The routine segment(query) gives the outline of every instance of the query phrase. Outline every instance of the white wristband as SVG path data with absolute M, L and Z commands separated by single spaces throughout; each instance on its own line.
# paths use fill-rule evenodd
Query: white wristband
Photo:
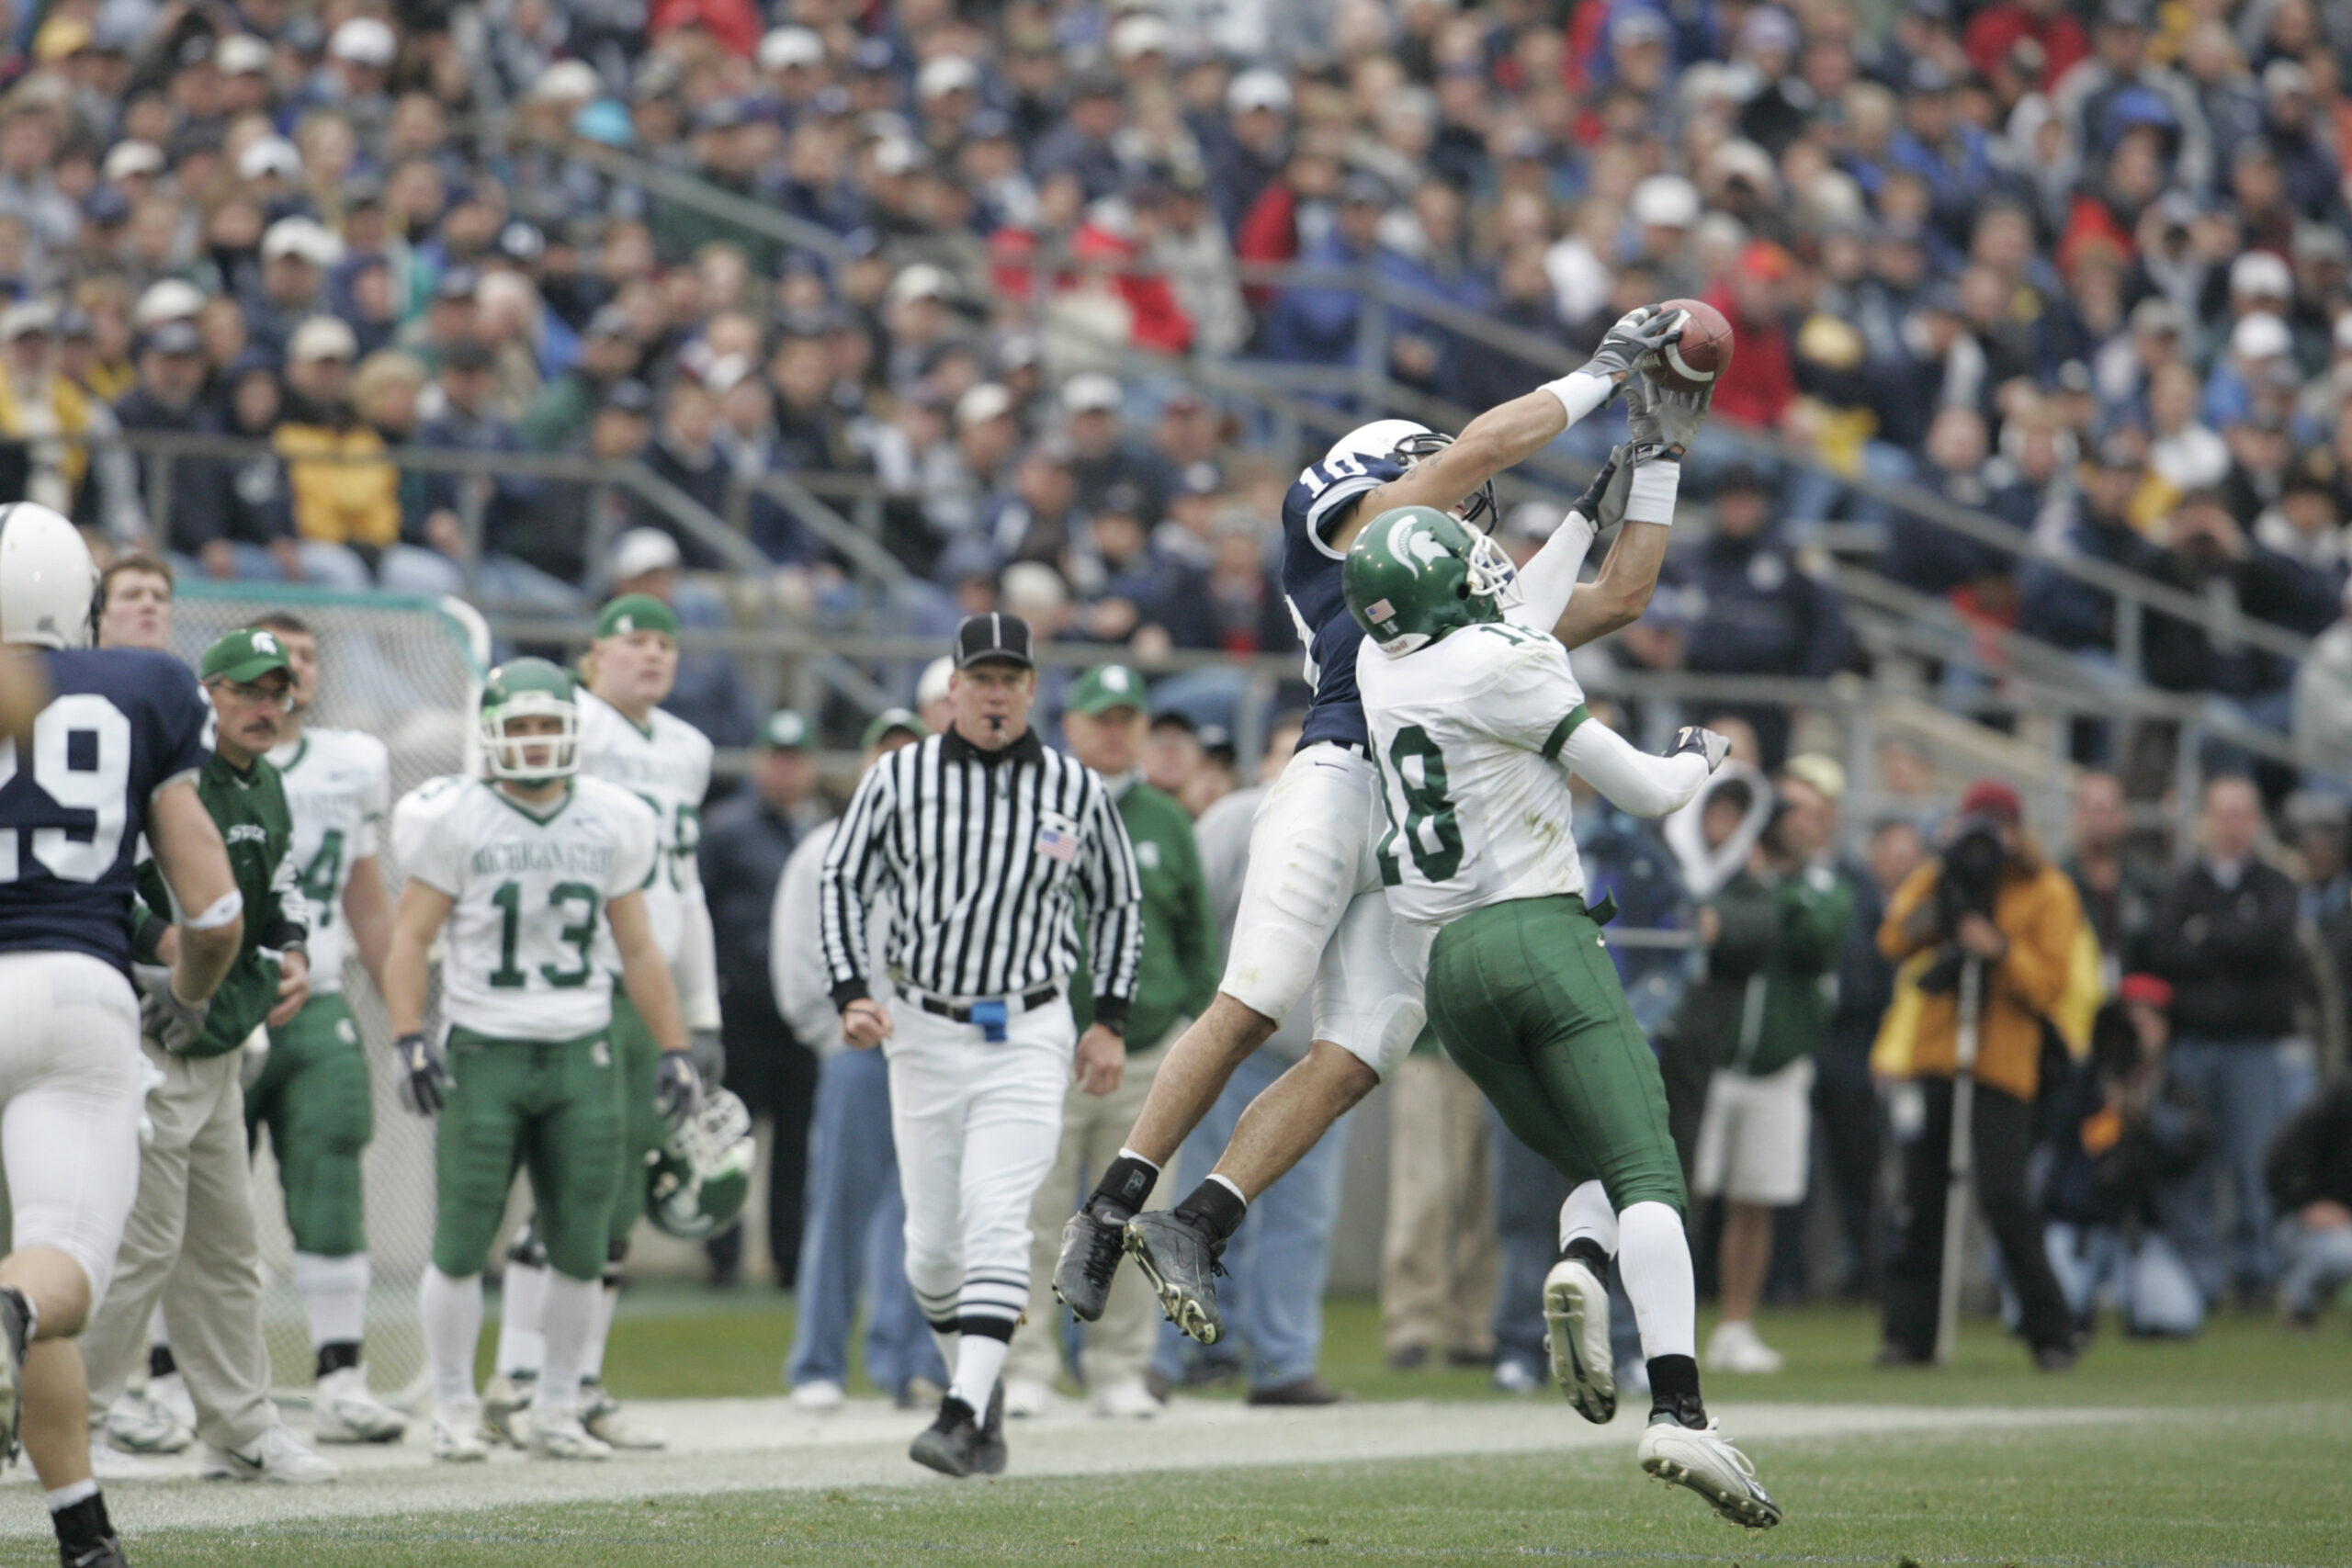
M 1617 389 L 1612 378 L 1578 370 L 1544 384 L 1539 389 L 1552 394 L 1563 406 L 1568 425 L 1572 426 L 1605 404 Z
M 220 929 L 241 916 L 243 905 L 241 891 L 232 889 L 198 914 L 185 919 L 181 923 L 189 931 L 207 931 Z
M 1625 521 L 1671 525 L 1681 470 L 1679 461 L 1651 461 L 1636 465 L 1631 476 L 1625 510 Z

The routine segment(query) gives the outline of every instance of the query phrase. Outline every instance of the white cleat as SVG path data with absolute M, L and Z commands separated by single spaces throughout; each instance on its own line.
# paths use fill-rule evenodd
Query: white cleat
M 845 1390 L 839 1382 L 820 1379 L 794 1385 L 790 1391 L 789 1402 L 797 1410 L 815 1414 L 829 1414 L 840 1410 L 845 1403 Z
M 529 1405 L 536 1388 L 535 1378 L 511 1378 L 505 1373 L 497 1373 L 483 1390 L 481 1403 L 481 1424 L 483 1431 L 493 1440 L 520 1450 L 529 1447 Z
M 1031 1418 L 1044 1415 L 1053 1406 L 1055 1396 L 1049 1385 L 1035 1379 L 1024 1378 L 1009 1378 L 1003 1381 L 1004 1415 L 1012 1418 Z
M 487 1461 L 490 1453 L 481 1405 L 470 1403 L 437 1406 L 433 1414 L 429 1437 L 430 1452 L 435 1461 L 465 1463 Z
M 377 1399 L 368 1388 L 364 1367 L 354 1366 L 337 1371 L 318 1381 L 312 1402 L 312 1440 L 322 1443 L 390 1443 L 398 1441 L 406 1430 L 407 1417 Z
M 1747 1321 L 1726 1321 L 1719 1323 L 1710 1336 L 1703 1363 L 1707 1371 L 1743 1375 L 1770 1375 L 1783 1371 L 1783 1356 L 1764 1344 Z
M 1127 1379 L 1107 1384 L 1092 1395 L 1091 1404 L 1096 1416 L 1114 1419 L 1149 1419 L 1160 1414 L 1163 1407 L 1140 1379 Z
M 1545 1344 L 1555 1379 L 1575 1409 L 1591 1423 L 1607 1424 L 1617 1410 L 1617 1392 L 1610 1323 L 1611 1310 L 1606 1287 L 1582 1260 L 1565 1258 L 1551 1269 L 1544 1285 L 1543 1304 L 1547 1328 Z
M 340 1468 L 317 1454 L 288 1427 L 275 1424 L 243 1450 L 206 1445 L 200 1476 L 205 1479 L 300 1484 L 319 1484 L 338 1479 Z
M 600 1461 L 611 1458 L 614 1447 L 591 1433 L 575 1411 L 549 1412 L 534 1410 L 529 1450 L 535 1457 L 565 1461 Z
M 104 1423 L 106 1441 L 122 1452 L 142 1455 L 173 1454 L 184 1451 L 196 1440 L 191 1426 L 179 1420 L 173 1411 L 151 1393 L 125 1393 L 108 1410 Z
M 103 1484 L 164 1479 L 167 1473 L 163 1468 L 151 1461 L 116 1449 L 95 1433 L 89 1442 L 90 1476 Z
M 667 1448 L 669 1438 L 661 1429 L 632 1420 L 615 1398 L 598 1382 L 583 1382 L 580 1392 L 580 1419 L 586 1431 L 611 1450 L 654 1450 Z
M 1694 1491 L 1727 1520 L 1754 1529 L 1770 1529 L 1781 1521 L 1781 1509 L 1756 1481 L 1753 1463 L 1721 1435 L 1720 1423 L 1711 1418 L 1704 1428 L 1687 1427 L 1668 1416 L 1659 1416 L 1645 1428 L 1637 1446 L 1637 1457 L 1642 1469 L 1655 1479 Z

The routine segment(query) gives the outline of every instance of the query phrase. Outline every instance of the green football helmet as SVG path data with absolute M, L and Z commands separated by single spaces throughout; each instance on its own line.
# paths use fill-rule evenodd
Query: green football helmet
M 656 1227 L 665 1234 L 690 1241 L 707 1238 L 732 1224 L 745 1207 L 756 1157 L 750 1114 L 738 1096 L 720 1088 L 707 1090 L 697 1111 L 669 1134 L 659 1149 L 651 1156 L 649 1213 Z
M 1520 596 L 1513 566 L 1490 537 L 1466 527 L 1461 520 L 1429 506 L 1391 509 L 1374 519 L 1356 537 L 1342 565 L 1342 586 L 1349 609 L 1361 627 L 1389 657 L 1412 653 L 1468 625 L 1498 622 Z
M 574 679 L 549 660 L 529 657 L 514 659 L 491 671 L 484 682 L 479 712 L 481 741 L 491 777 L 536 786 L 578 773 L 580 750 L 580 713 Z M 508 736 L 508 722 L 528 716 L 555 716 L 562 728 L 551 735 Z M 551 746 L 551 756 L 542 762 L 528 761 L 527 750 Z

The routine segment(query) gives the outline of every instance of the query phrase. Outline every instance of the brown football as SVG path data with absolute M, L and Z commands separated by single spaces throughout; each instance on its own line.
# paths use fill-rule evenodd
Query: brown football
M 1734 333 L 1724 315 L 1713 306 L 1692 298 L 1666 300 L 1660 309 L 1670 315 L 1679 314 L 1684 319 L 1680 336 L 1648 359 L 1645 367 L 1659 385 L 1686 391 L 1705 390 L 1715 383 L 1731 362 L 1734 349 Z

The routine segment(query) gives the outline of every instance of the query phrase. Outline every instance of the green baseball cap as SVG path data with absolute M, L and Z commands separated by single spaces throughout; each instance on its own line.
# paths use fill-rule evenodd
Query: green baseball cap
M 867 724 L 861 739 L 861 750 L 875 750 L 893 731 L 903 731 L 921 740 L 929 734 L 927 727 L 917 714 L 904 707 L 893 707 L 881 711 Z
M 646 593 L 630 593 L 618 597 L 605 605 L 598 617 L 595 635 L 599 638 L 641 631 L 657 631 L 676 638 L 680 626 L 673 610 L 661 600 Z
M 289 660 L 277 635 L 268 629 L 244 628 L 229 633 L 213 643 L 203 655 L 199 670 L 201 679 L 209 682 L 217 679 L 247 683 L 273 671 L 291 672 Z
M 1095 716 L 1115 707 L 1126 707 L 1145 712 L 1148 694 L 1144 681 L 1133 669 L 1117 663 L 1090 669 L 1074 686 L 1067 706 L 1071 711 Z
M 807 751 L 815 749 L 816 738 L 811 727 L 803 716 L 792 709 L 781 709 L 770 715 L 761 727 L 758 738 L 759 745 L 768 749 L 794 751 Z

